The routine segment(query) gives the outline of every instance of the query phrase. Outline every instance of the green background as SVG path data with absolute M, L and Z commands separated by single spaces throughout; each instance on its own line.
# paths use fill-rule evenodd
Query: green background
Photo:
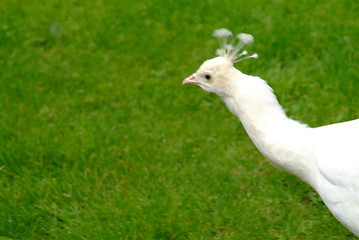
M 213 57 L 219 42 L 211 36 L 214 29 L 225 27 L 236 33 L 242 32 L 251 33 L 255 39 L 254 45 L 245 49 L 259 54 L 259 59 L 237 63 L 236 67 L 245 73 L 262 77 L 273 87 L 278 98 L 290 117 L 307 123 L 312 127 L 358 118 L 359 2 L 346 0 L 309 1 L 259 0 L 251 1 L 235 0 L 132 1 L 96 0 L 40 1 L 6 0 L 0 2 L 0 233 L 0 239 L 205 239 L 356 239 L 331 214 L 314 191 L 298 179 L 274 168 L 258 152 L 247 136 L 238 120 L 230 114 L 218 97 L 191 86 L 182 86 L 181 81 L 196 70 L 204 60 Z

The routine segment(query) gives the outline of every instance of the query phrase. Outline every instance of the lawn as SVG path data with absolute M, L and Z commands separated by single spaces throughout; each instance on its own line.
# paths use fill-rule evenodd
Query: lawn
M 260 155 L 246 134 L 240 122 L 232 116 L 218 97 L 191 86 L 182 86 L 181 81 L 196 70 L 204 60 L 213 57 L 219 42 L 210 35 L 215 28 L 226 27 L 236 33 L 243 32 L 252 33 L 256 42 L 246 50 L 260 54 L 259 59 L 236 63 L 236 67 L 245 73 L 262 77 L 273 87 L 278 98 L 290 116 L 314 127 L 331 123 L 359 118 L 359 48 L 359 1 L 350 0 L 339 1 L 229 0 L 133 1 L 119 0 L 64 1 L 56 0 L 40 1 L 2 0 L 0 6 L 0 240 L 37 239 L 83 240 L 134 239 L 357 239 L 333 217 L 313 190 L 295 177 L 276 169 Z

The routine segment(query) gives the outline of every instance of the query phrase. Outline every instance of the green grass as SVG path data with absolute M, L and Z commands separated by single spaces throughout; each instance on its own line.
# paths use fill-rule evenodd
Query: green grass
M 254 35 L 256 43 L 247 50 L 259 53 L 261 58 L 240 63 L 236 66 L 246 73 L 260 76 L 268 81 L 290 116 L 314 126 L 353 119 L 359 116 L 358 101 L 359 81 L 358 77 L 359 51 L 358 17 L 359 5 L 358 1 L 283 1 L 236 1 L 232 0 L 214 1 L 189 0 L 164 2 L 152 0 L 128 1 L 100 1 L 59 0 L 39 1 L 4 0 L 0 5 L 0 239 L 208 239 L 356 239 L 353 235 L 334 219 L 313 190 L 297 178 L 273 168 L 258 152 L 250 141 L 238 120 L 230 114 L 219 98 L 194 87 L 181 87 L 181 80 L 193 72 L 203 61 L 214 56 L 218 42 L 210 35 L 215 28 L 225 27 L 237 32 L 247 32 Z

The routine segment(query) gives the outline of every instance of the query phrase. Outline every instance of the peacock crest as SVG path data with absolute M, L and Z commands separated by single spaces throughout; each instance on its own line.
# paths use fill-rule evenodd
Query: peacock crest
M 227 29 L 223 28 L 219 28 L 221 29 L 217 29 L 213 32 L 213 36 L 219 39 L 220 47 L 220 48 L 216 50 L 216 54 L 219 56 L 229 59 L 230 61 L 234 63 L 245 60 L 251 58 L 258 58 L 258 54 L 254 54 L 249 56 L 245 56 L 249 53 L 246 51 L 241 51 L 241 50 L 245 45 L 249 45 L 253 43 L 254 39 L 252 35 L 244 33 L 237 34 L 235 38 L 233 37 L 232 32 Z

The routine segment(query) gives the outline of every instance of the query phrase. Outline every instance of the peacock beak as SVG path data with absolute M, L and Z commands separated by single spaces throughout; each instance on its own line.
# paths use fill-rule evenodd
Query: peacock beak
M 197 76 L 195 72 L 194 74 L 193 74 L 185 79 L 183 80 L 182 84 L 193 84 L 197 85 L 199 84 L 198 81 L 195 80 Z

